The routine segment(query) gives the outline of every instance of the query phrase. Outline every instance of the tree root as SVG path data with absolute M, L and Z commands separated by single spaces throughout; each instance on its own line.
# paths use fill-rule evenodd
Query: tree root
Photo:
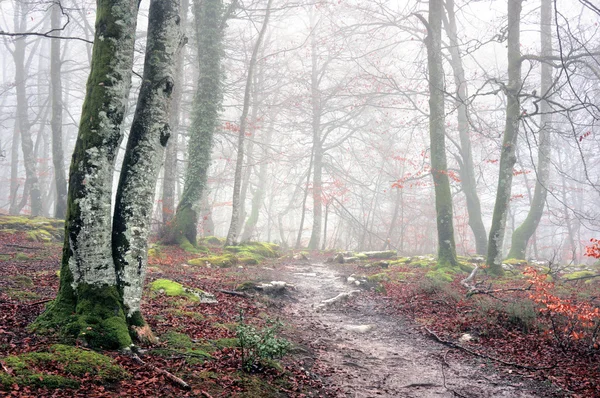
M 472 355 L 487 359 L 492 360 L 505 365 L 529 370 L 534 371 L 543 370 L 547 370 L 556 367 L 556 364 L 548 367 L 535 367 L 509 362 L 471 350 L 465 347 L 450 341 L 444 340 L 435 333 L 426 327 L 424 328 L 436 341 L 449 347 L 459 349 L 464 351 Z

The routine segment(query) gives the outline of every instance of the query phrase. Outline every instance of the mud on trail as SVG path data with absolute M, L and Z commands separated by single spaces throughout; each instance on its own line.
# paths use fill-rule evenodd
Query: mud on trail
M 293 339 L 307 348 L 304 358 L 305 370 L 327 375 L 323 381 L 334 394 L 343 397 L 509 397 L 560 397 L 546 385 L 512 377 L 507 372 L 506 376 L 489 370 L 490 365 L 473 358 L 468 358 L 456 351 L 425 336 L 410 321 L 385 313 L 385 300 L 358 292 L 356 287 L 347 283 L 347 277 L 339 266 L 323 262 L 299 261 L 276 264 L 274 270 L 266 270 L 264 277 L 287 282 L 295 285 L 281 309 L 281 315 L 287 323 L 293 325 L 294 333 Z M 341 300 L 331 305 L 323 305 L 324 301 L 334 298 L 342 293 L 349 293 L 354 296 L 348 301 Z

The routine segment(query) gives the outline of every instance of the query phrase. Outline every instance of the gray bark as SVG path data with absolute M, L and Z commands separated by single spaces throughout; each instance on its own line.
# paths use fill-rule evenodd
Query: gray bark
M 510 252 L 508 258 L 524 259 L 528 242 L 535 232 L 542 217 L 547 195 L 547 185 L 549 180 L 550 168 L 549 169 L 551 147 L 550 142 L 550 131 L 552 120 L 551 107 L 548 101 L 552 84 L 552 67 L 543 61 L 541 67 L 541 88 L 540 93 L 542 98 L 539 102 L 540 123 L 538 151 L 538 160 L 536 173 L 537 177 L 533 197 L 528 215 L 522 224 L 513 232 Z M 552 0 L 542 0 L 540 17 L 541 39 L 541 57 L 552 57 Z
M 52 110 L 51 128 L 52 132 L 52 158 L 54 170 L 54 182 L 56 193 L 56 199 L 54 213 L 54 218 L 64 219 L 66 214 L 67 188 L 64 163 L 64 154 L 62 144 L 63 140 L 62 129 L 62 114 L 63 110 L 62 89 L 61 61 L 60 50 L 60 39 L 51 39 L 51 46 L 50 66 L 51 86 Z M 61 18 L 62 13 L 58 4 L 53 4 L 51 14 L 51 25 L 52 29 L 56 29 L 54 36 L 60 36 Z
M 148 21 L 148 34 L 143 77 L 137 105 L 127 145 L 117 192 L 113 222 L 113 253 L 117 275 L 117 282 L 122 294 L 128 317 L 134 316 L 140 311 L 140 304 L 147 263 L 147 242 L 151 227 L 151 217 L 157 178 L 170 134 L 170 114 L 171 96 L 175 83 L 177 54 L 183 43 L 178 0 L 151 0 Z
M 511 194 L 513 174 L 513 168 L 516 161 L 515 153 L 520 119 L 520 101 L 519 96 L 521 88 L 520 31 L 521 0 L 508 0 L 508 36 L 507 40 L 508 52 L 508 83 L 505 87 L 505 92 L 507 99 L 505 128 L 501 151 L 499 176 L 495 204 L 489 238 L 487 261 L 490 273 L 497 274 L 504 274 L 501 265 L 503 241 L 505 232 L 508 209 Z

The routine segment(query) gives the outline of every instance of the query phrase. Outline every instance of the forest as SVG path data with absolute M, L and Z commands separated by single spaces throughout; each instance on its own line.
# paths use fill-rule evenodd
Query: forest
M 426 0 L 0 0 L 0 385 L 0 395 L 20 397 L 124 396 L 147 397 L 600 397 L 600 13 L 600 4 L 592 0 Z

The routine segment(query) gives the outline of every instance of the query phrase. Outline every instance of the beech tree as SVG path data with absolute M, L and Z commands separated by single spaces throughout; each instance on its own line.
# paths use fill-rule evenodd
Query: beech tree
M 70 170 L 64 246 L 58 295 L 36 322 L 37 330 L 57 328 L 65 335 L 77 338 L 94 347 L 113 348 L 128 348 L 132 342 L 131 334 L 145 323 L 139 309 L 147 259 L 146 249 L 155 183 L 169 134 L 169 104 L 173 87 L 176 55 L 181 43 L 179 4 L 178 0 L 152 0 L 150 5 L 144 75 L 118 186 L 114 220 L 111 215 L 112 177 L 119 145 L 123 137 L 122 124 L 131 82 L 138 4 L 138 0 L 98 0 L 96 26 L 92 62 L 78 136 Z
M 490 229 L 487 258 L 486 263 L 491 274 L 503 274 L 503 270 L 501 265 L 503 241 L 505 232 L 508 209 L 511 194 L 513 175 L 513 168 L 516 161 L 515 153 L 521 114 L 520 103 L 521 83 L 520 21 L 521 13 L 521 0 L 508 0 L 508 31 L 507 35 L 508 61 L 508 83 L 504 88 L 506 99 L 506 116 L 505 127 L 501 150 L 499 176 L 495 203 L 492 221 L 492 225 Z

